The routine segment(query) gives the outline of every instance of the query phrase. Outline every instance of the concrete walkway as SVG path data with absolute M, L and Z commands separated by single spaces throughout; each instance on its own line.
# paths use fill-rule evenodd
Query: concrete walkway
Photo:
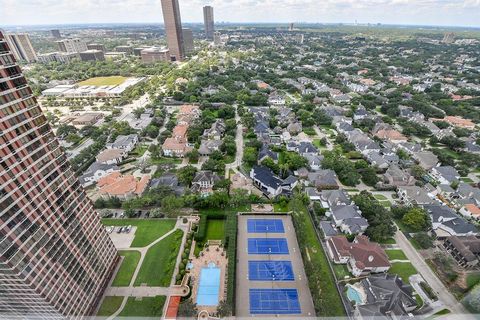
M 456 319 L 472 319 L 472 315 L 468 315 L 468 313 L 461 303 L 459 303 L 456 299 L 448 290 L 427 264 L 424 259 L 411 244 L 403 233 L 398 230 L 394 237 L 398 245 L 403 251 L 412 264 L 437 295 L 440 301 L 454 314 Z
M 174 290 L 175 295 L 181 295 L 179 289 L 173 288 L 158 287 L 138 286 L 134 286 L 134 284 L 145 258 L 148 249 L 155 245 L 179 229 L 185 232 L 182 239 L 181 248 L 177 257 L 177 262 L 172 280 L 174 281 L 179 262 L 178 260 L 181 256 L 186 238 L 186 232 L 188 228 L 188 224 L 183 224 L 182 219 L 178 219 L 173 229 L 168 232 L 145 247 L 134 247 L 123 249 L 121 250 L 132 250 L 140 252 L 141 256 L 128 287 L 108 287 L 104 295 L 105 296 L 124 296 L 124 298 L 121 305 L 117 311 L 106 320 L 110 320 L 116 318 L 121 312 L 125 306 L 129 297 L 150 297 L 160 295 L 168 296 L 172 293 L 171 290 Z
M 241 165 L 243 157 L 244 150 L 243 131 L 243 127 L 241 123 L 241 119 L 238 113 L 237 109 L 237 105 L 235 105 L 235 119 L 237 124 L 236 137 L 235 139 L 236 143 L 236 152 L 235 159 L 232 163 L 228 164 L 226 164 L 225 169 L 225 179 L 229 179 L 229 170 L 232 169 L 235 171 L 236 168 Z

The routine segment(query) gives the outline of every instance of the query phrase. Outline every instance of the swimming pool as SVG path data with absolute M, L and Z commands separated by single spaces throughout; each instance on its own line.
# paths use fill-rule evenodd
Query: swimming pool
M 220 281 L 221 270 L 212 263 L 211 263 L 206 267 L 202 267 L 201 269 L 199 282 L 196 301 L 197 305 L 202 306 L 217 306 L 219 301 Z
M 363 302 L 359 292 L 356 289 L 349 285 L 347 285 L 347 296 L 350 301 L 354 301 L 356 305 L 362 304 Z

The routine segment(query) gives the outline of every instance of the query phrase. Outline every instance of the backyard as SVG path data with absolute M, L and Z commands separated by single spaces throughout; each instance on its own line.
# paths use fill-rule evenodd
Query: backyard
M 409 284 L 409 277 L 412 275 L 417 274 L 417 270 L 414 267 L 410 262 L 396 262 L 391 264 L 391 268 L 389 269 L 388 273 L 393 274 L 398 274 L 398 275 L 404 282 Z
M 175 219 L 102 219 L 102 224 L 109 226 L 126 226 L 130 225 L 138 227 L 135 233 L 135 237 L 130 247 L 143 247 L 148 245 L 165 234 L 169 231 L 174 228 L 176 221 Z
M 173 273 L 183 234 L 182 230 L 177 230 L 150 248 L 148 250 L 134 284 L 136 286 L 140 286 L 144 283 L 149 286 L 154 286 L 169 287 Z

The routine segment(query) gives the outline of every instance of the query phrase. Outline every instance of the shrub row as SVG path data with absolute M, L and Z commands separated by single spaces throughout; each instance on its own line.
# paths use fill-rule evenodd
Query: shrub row
M 207 218 L 208 219 L 206 215 L 200 215 L 200 220 L 197 231 L 195 235 L 195 239 L 198 243 L 199 242 L 203 241 L 206 235 L 207 222 Z
M 228 268 L 227 273 L 228 277 L 227 288 L 227 293 L 226 304 L 230 306 L 234 315 L 235 313 L 235 290 L 236 286 L 235 282 L 236 276 L 236 250 L 237 242 L 236 244 L 237 234 L 237 218 L 236 214 L 232 213 L 227 216 L 226 223 L 225 234 L 226 232 L 225 240 L 225 244 L 228 260 Z

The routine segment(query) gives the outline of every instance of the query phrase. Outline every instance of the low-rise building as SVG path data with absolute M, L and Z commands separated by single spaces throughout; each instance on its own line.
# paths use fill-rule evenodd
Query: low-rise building
M 113 143 L 107 143 L 106 146 L 107 149 L 118 149 L 123 150 L 128 153 L 132 151 L 135 147 L 139 140 L 138 139 L 138 135 L 136 134 L 131 134 L 129 135 L 119 135 Z
M 364 276 L 373 273 L 379 273 L 388 271 L 391 266 L 388 257 L 379 244 L 368 241 L 370 240 L 365 236 L 356 236 L 353 242 L 349 242 L 347 238 L 343 236 L 333 236 L 327 240 L 327 246 L 330 257 L 335 264 L 346 264 L 349 270 L 355 277 Z
M 79 178 L 80 182 L 83 187 L 88 187 L 98 182 L 102 178 L 112 173 L 116 172 L 120 172 L 120 168 L 113 164 L 109 164 L 98 162 L 93 162 L 89 167 Z
M 465 268 L 477 268 L 480 264 L 480 239 L 476 237 L 472 236 L 464 237 L 451 236 L 446 238 L 443 244 L 444 248 L 448 251 L 459 265 Z
M 196 173 L 194 178 L 192 181 L 192 186 L 191 191 L 200 193 L 203 196 L 207 196 L 213 192 L 213 188 L 216 182 L 221 180 L 219 176 L 215 173 L 207 170 L 203 170 Z
M 127 200 L 136 197 L 141 196 L 146 189 L 148 185 L 151 177 L 147 175 L 138 180 L 137 178 L 132 175 L 123 175 L 119 172 L 114 172 L 100 179 L 97 184 L 99 190 L 99 194 L 104 198 L 116 197 L 122 200 Z
M 105 149 L 97 155 L 96 160 L 101 163 L 110 164 L 119 164 L 127 157 L 127 153 L 125 150 L 121 149 Z

